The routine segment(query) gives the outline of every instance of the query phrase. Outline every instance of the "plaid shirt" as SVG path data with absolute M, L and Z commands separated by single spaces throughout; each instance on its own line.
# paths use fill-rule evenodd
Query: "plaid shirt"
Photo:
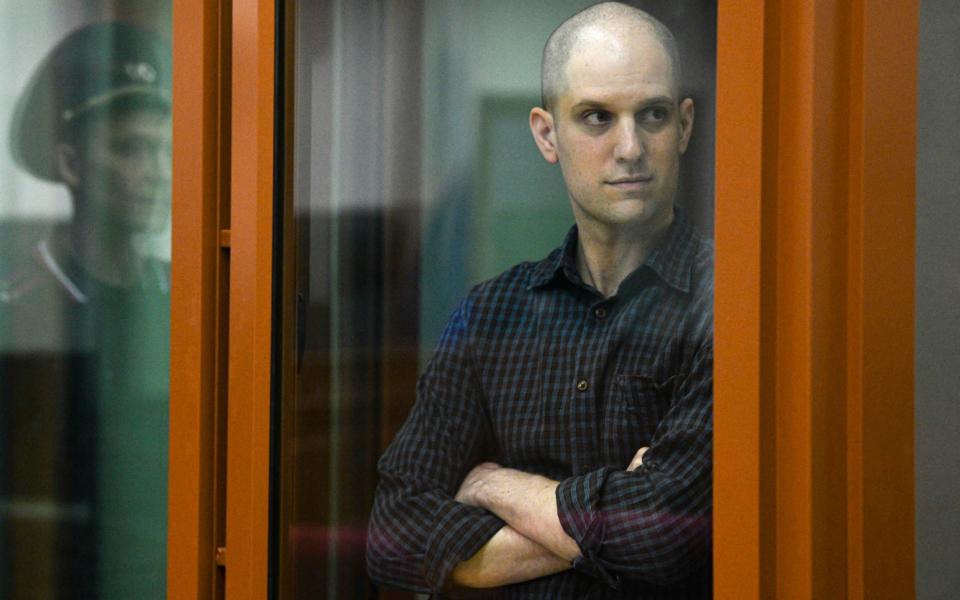
M 606 299 L 579 278 L 576 267 L 577 227 L 572 228 L 562 246 L 538 263 L 524 263 L 474 288 L 453 314 L 418 385 L 418 400 L 408 419 L 378 464 L 381 477 L 371 519 L 367 553 L 370 576 L 377 582 L 410 590 L 439 592 L 455 566 L 478 551 L 504 523 L 488 511 L 452 500 L 468 470 L 484 459 L 560 481 L 556 496 L 561 525 L 580 547 L 582 555 L 567 572 L 499 589 L 489 595 L 506 598 L 707 598 L 711 597 L 712 397 L 712 246 L 679 214 L 645 263 L 625 279 L 615 296 Z M 638 471 L 625 471 L 637 449 L 650 446 Z

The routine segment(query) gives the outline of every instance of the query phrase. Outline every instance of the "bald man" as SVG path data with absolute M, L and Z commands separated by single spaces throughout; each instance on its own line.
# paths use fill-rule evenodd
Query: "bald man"
M 383 584 L 450 597 L 561 598 L 710 598 L 711 590 L 712 249 L 675 208 L 680 158 L 688 146 L 694 119 L 693 100 L 681 96 L 678 54 L 672 33 L 646 13 L 619 3 L 607 2 L 590 7 L 563 23 L 547 41 L 542 62 L 542 106 L 530 110 L 530 130 L 544 159 L 561 167 L 575 222 L 562 245 L 541 262 L 524 263 L 474 288 L 455 311 L 421 380 L 415 409 L 379 463 L 381 477 L 370 526 L 367 563 L 372 577 Z

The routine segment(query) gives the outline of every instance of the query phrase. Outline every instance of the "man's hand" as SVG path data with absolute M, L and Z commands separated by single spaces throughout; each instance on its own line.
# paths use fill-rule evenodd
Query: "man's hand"
M 636 453 L 632 459 L 626 470 L 629 472 L 631 472 L 635 470 L 641 466 L 643 462 L 643 457 L 649 448 L 650 447 L 641 447 Z

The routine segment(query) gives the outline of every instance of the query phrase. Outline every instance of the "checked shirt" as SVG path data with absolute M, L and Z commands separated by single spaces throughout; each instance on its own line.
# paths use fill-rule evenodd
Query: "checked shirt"
M 439 594 L 455 565 L 473 555 L 504 523 L 490 512 L 452 500 L 468 470 L 483 460 L 558 480 L 557 510 L 564 530 L 579 544 L 582 554 L 569 571 L 490 592 L 490 598 L 710 598 L 712 402 L 712 248 L 677 211 L 677 217 L 643 265 L 625 279 L 616 295 L 606 299 L 579 278 L 576 267 L 577 228 L 571 229 L 562 246 L 538 263 L 523 263 L 473 289 L 454 312 L 418 385 L 418 401 L 400 432 L 379 462 L 380 480 L 370 524 L 367 558 L 371 578 L 385 585 Z M 625 471 L 636 450 L 650 446 L 638 471 Z

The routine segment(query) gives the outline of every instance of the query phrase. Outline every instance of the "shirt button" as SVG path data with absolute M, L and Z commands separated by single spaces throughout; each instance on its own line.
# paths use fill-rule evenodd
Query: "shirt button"
M 589 386 L 587 380 L 583 379 L 579 381 L 578 382 L 576 386 L 578 390 L 582 392 L 587 390 Z
M 595 311 L 595 315 L 598 320 L 604 320 L 608 315 L 607 309 L 603 307 L 598 307 Z

